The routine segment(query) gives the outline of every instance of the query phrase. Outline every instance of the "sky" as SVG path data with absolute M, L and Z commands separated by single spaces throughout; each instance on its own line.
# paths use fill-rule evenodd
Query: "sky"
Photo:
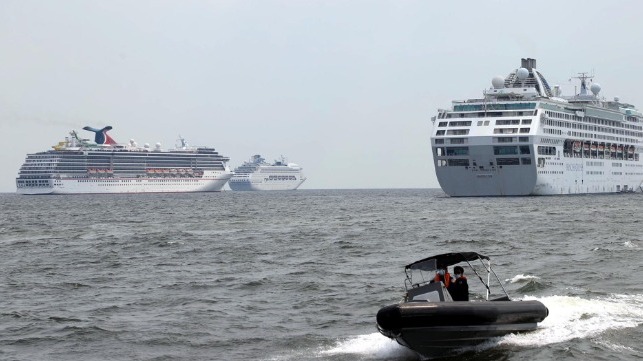
M 568 80 L 579 72 L 593 72 L 604 96 L 643 107 L 643 77 L 639 55 L 643 34 L 641 1 L 406 1 L 402 0 L 272 1 L 111 0 L 97 1 L 1 0 L 0 5 L 0 131 L 3 147 L 0 157 L 0 192 L 15 192 L 15 179 L 26 154 L 47 150 L 71 132 L 86 126 L 114 126 L 110 134 L 117 142 L 160 143 L 166 148 L 173 148 L 180 134 L 192 145 L 212 146 L 229 158 L 232 169 L 257 153 L 272 161 L 282 155 L 303 167 L 307 178 L 302 189 L 438 188 L 430 149 L 431 117 L 454 100 L 479 97 L 495 75 L 507 76 L 526 57 L 536 58 L 538 67 L 551 85 L 560 84 L 564 95 L 573 95 L 575 83 Z

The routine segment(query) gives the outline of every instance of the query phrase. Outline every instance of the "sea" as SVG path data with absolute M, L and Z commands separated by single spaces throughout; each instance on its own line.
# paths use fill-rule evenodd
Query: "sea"
M 381 307 L 399 302 L 404 294 L 404 266 L 418 259 L 445 252 L 472 251 L 489 256 L 497 275 L 513 300 L 539 299 L 549 310 L 549 316 L 531 333 L 507 335 L 443 359 L 450 360 L 641 360 L 643 356 L 643 194 L 627 194 L 499 198 L 450 198 L 438 189 L 383 189 L 375 190 L 300 190 L 289 192 L 234 192 L 177 194 L 30 196 L 0 194 L 0 360 L 215 360 L 298 361 L 419 360 L 419 356 L 378 333 L 374 317 Z

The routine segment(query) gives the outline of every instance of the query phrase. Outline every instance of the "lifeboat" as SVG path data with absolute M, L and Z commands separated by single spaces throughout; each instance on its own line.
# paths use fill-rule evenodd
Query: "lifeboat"
M 540 301 L 511 301 L 496 273 L 492 269 L 489 257 L 473 252 L 462 252 L 437 255 L 420 260 L 405 266 L 405 282 L 406 292 L 402 303 L 382 307 L 378 312 L 376 319 L 379 332 L 385 336 L 395 340 L 400 344 L 416 352 L 423 358 L 443 357 L 455 353 L 460 349 L 473 346 L 507 334 L 533 331 L 548 315 L 548 309 Z M 486 293 L 484 301 L 469 301 L 469 287 L 467 281 L 461 278 L 450 282 L 449 288 L 434 275 L 438 271 L 448 271 L 448 266 L 460 264 L 471 279 L 478 278 Z M 491 298 L 491 274 L 495 275 L 494 290 L 502 288 L 503 294 Z M 479 274 L 478 270 L 484 270 L 487 277 Z M 472 266 L 479 261 L 482 265 Z M 420 282 L 414 283 L 419 278 Z
M 573 144 L 573 148 L 574 152 L 580 152 L 581 148 L 581 144 L 580 141 L 575 141 Z

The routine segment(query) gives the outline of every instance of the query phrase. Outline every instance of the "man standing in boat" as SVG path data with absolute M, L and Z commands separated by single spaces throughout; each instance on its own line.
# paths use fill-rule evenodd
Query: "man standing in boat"
M 464 269 L 457 265 L 454 269 L 454 273 L 456 277 L 454 281 L 447 287 L 453 301 L 469 301 L 468 288 L 468 284 L 467 279 L 464 275 Z

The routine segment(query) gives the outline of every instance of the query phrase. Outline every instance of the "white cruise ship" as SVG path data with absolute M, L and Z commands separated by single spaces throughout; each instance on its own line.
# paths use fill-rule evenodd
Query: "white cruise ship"
M 296 190 L 306 179 L 302 172 L 302 168 L 296 164 L 292 163 L 287 163 L 282 159 L 271 164 L 266 162 L 260 155 L 254 155 L 249 161 L 245 162 L 234 170 L 234 174 L 228 184 L 231 189 L 235 191 L 251 191 L 274 190 Z
M 51 150 L 27 155 L 25 162 L 20 169 L 16 182 L 18 194 L 60 194 L 178 192 L 205 192 L 220 191 L 232 175 L 227 165 L 229 158 L 218 154 L 213 148 L 203 147 L 190 148 L 183 138 L 179 147 L 172 150 L 162 150 L 159 142 L 153 148 L 146 144 L 141 148 L 132 140 L 126 145 L 117 144 L 106 132 L 113 128 L 109 126 L 102 129 L 86 127 L 84 129 L 95 133 L 95 142 L 80 138 L 74 130 Z
M 580 89 L 578 94 L 567 97 L 563 96 L 559 86 L 551 86 L 536 67 L 536 59 L 522 59 L 521 66 L 506 77 L 493 77 L 491 88 L 484 92 L 484 98 L 454 101 L 450 110 L 439 110 L 437 117 L 432 118 L 433 126 L 431 144 L 437 178 L 444 192 L 451 196 L 505 196 L 640 192 L 643 186 L 643 115 L 632 105 L 620 101 L 618 97 L 608 101 L 600 95 L 601 87 L 587 73 L 579 73 Z

